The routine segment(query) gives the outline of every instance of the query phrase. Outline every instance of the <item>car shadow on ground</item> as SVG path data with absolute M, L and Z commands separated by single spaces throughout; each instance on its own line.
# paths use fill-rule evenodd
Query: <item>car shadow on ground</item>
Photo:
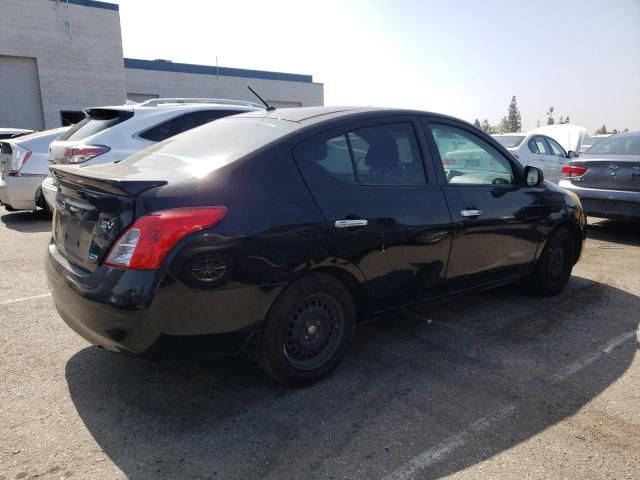
M 41 210 L 36 211 L 28 211 L 8 212 L 0 216 L 0 221 L 5 225 L 7 229 L 27 233 L 46 232 L 51 231 L 51 215 Z
M 599 241 L 610 242 L 622 245 L 636 246 L 640 246 L 640 222 L 629 222 L 614 220 L 604 220 L 594 222 L 589 224 L 587 236 L 591 239 Z
M 385 320 L 361 325 L 346 360 L 329 379 L 304 389 L 289 389 L 275 384 L 251 364 L 238 359 L 189 360 L 155 363 L 90 347 L 76 353 L 65 366 L 70 395 L 79 414 L 100 447 L 130 479 L 163 478 L 371 478 L 396 477 L 439 478 L 482 461 L 537 434 L 574 413 L 619 378 L 629 366 L 638 347 L 636 336 L 639 318 L 628 313 L 640 311 L 640 298 L 621 290 L 574 276 L 564 293 L 551 299 L 536 298 L 513 287 L 465 296 L 461 300 L 405 311 Z

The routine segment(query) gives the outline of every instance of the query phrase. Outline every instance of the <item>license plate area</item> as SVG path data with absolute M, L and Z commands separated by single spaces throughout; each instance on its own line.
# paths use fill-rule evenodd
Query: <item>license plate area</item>
M 96 219 L 96 211 L 95 207 L 72 200 L 63 198 L 57 200 L 53 231 L 53 235 L 59 250 L 70 260 L 78 264 L 85 264 L 88 255 Z

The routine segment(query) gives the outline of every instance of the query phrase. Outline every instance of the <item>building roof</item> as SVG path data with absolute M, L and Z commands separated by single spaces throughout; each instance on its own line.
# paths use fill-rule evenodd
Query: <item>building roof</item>
M 235 77 L 274 80 L 307 83 L 313 83 L 313 79 L 311 75 L 307 75 L 277 72 L 244 69 L 203 65 L 180 63 L 176 63 L 164 60 L 146 60 L 140 59 L 124 58 L 124 65 L 126 69 L 135 69 L 197 74 L 226 76 Z

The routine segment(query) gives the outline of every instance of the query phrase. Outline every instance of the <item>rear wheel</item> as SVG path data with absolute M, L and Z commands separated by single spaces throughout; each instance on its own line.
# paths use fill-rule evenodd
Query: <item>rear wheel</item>
M 564 228 L 559 228 L 549 237 L 536 266 L 535 270 L 531 276 L 529 282 L 534 291 L 542 295 L 548 296 L 557 294 L 561 292 L 569 280 L 574 263 L 575 255 L 575 245 L 574 240 L 570 232 Z
M 279 382 L 291 385 L 303 385 L 312 383 L 325 377 L 339 364 L 346 352 L 354 331 L 355 323 L 355 309 L 351 295 L 343 285 L 333 277 L 325 274 L 309 274 L 287 288 L 275 302 L 265 321 L 258 353 L 258 363 L 265 372 Z

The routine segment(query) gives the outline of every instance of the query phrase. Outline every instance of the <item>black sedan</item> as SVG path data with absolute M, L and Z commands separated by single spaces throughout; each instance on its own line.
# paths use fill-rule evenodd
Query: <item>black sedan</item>
M 586 213 L 591 216 L 623 220 L 640 220 L 640 131 L 633 131 L 614 135 L 604 139 L 594 145 L 578 158 L 564 166 L 561 173 L 563 179 L 559 182 L 560 186 L 577 194 L 582 202 Z
M 563 289 L 582 250 L 586 220 L 576 196 L 542 180 L 542 172 L 533 167 L 523 168 L 500 144 L 476 127 L 454 118 L 417 111 L 379 109 L 318 107 L 247 113 L 220 120 L 160 143 L 114 165 L 54 167 L 59 184 L 46 266 L 49 285 L 59 313 L 69 326 L 89 341 L 110 350 L 147 354 L 167 344 L 214 339 L 220 353 L 251 353 L 265 372 L 284 384 L 307 384 L 328 375 L 344 357 L 357 323 L 402 307 L 522 280 L 541 295 L 554 295 Z

